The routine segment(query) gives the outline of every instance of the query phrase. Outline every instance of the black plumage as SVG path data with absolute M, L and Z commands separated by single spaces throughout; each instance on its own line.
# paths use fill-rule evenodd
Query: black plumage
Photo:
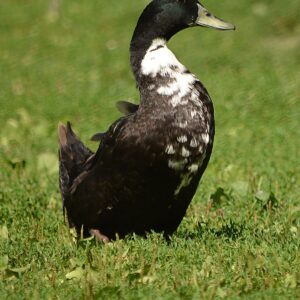
M 78 233 L 83 230 L 84 237 L 93 234 L 102 241 L 115 238 L 116 234 L 122 237 L 129 233 L 144 234 L 152 230 L 171 235 L 178 227 L 194 194 L 211 155 L 214 135 L 214 116 L 212 102 L 206 90 L 198 79 L 183 66 L 166 46 L 166 42 L 176 33 L 185 28 L 198 25 L 226 29 L 233 29 L 232 25 L 216 18 L 207 12 L 200 3 L 194 0 L 179 1 L 171 0 L 154 0 L 146 7 L 139 20 L 132 39 L 130 50 L 132 67 L 140 94 L 140 106 L 126 102 L 120 102 L 117 107 L 125 114 L 110 126 L 106 132 L 94 135 L 92 139 L 101 141 L 99 147 L 95 154 L 85 147 L 72 131 L 70 124 L 59 126 L 60 147 L 59 151 L 60 169 L 60 187 L 63 200 L 63 206 L 67 214 L 70 226 L 75 227 Z

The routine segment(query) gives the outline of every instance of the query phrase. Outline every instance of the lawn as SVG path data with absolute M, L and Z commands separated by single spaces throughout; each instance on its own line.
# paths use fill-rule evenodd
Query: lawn
M 93 238 L 77 242 L 64 223 L 58 186 L 57 163 L 57 125 L 59 121 L 71 121 L 75 130 L 93 150 L 98 146 L 88 140 L 97 131 L 105 130 L 120 114 L 115 107 L 116 100 L 127 99 L 138 103 L 138 95 L 130 68 L 128 47 L 136 21 L 147 0 L 98 1 L 58 0 L 47 1 L 37 0 L 11 0 L 0 3 L 0 281 L 0 299 L 219 299 L 300 299 L 300 134 L 300 1 L 294 0 L 284 3 L 280 0 L 266 1 L 213 0 L 203 2 L 213 13 L 237 25 L 236 32 L 225 32 L 196 28 L 181 32 L 170 43 L 170 47 L 184 64 L 203 81 L 214 101 L 216 117 L 216 137 L 211 161 L 184 220 L 168 243 L 160 234 L 150 233 L 147 239 L 132 235 L 105 246 L 97 244 Z

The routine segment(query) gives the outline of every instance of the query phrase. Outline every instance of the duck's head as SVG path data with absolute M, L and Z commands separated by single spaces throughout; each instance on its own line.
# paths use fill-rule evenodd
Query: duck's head
M 140 17 L 133 36 L 132 43 L 132 48 L 140 48 L 143 43 L 146 48 L 151 40 L 158 38 L 162 38 L 168 40 L 175 34 L 181 30 L 190 27 L 200 26 L 213 28 L 221 30 L 234 30 L 235 26 L 216 17 L 211 13 L 197 0 L 153 0 L 145 9 Z

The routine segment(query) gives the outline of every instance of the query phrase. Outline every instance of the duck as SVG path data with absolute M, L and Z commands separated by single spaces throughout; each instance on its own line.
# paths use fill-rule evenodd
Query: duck
M 139 18 L 130 45 L 130 63 L 140 95 L 140 104 L 135 104 L 125 101 L 118 102 L 117 106 L 123 115 L 111 124 L 106 132 L 95 134 L 92 139 L 100 143 L 95 153 L 88 149 L 74 132 L 69 122 L 65 125 L 60 123 L 58 127 L 59 147 L 59 182 L 64 212 L 70 228 L 75 228 L 79 237 L 95 236 L 97 240 L 106 243 L 133 233 L 144 236 L 153 231 L 161 233 L 166 237 L 170 237 L 177 229 L 185 215 L 210 159 L 212 151 L 215 131 L 214 110 L 212 101 L 206 89 L 199 79 L 184 66 L 167 46 L 167 42 L 179 31 L 193 27 L 208 27 L 221 30 L 234 30 L 235 26 L 213 15 L 197 0 L 152 0 L 146 7 Z

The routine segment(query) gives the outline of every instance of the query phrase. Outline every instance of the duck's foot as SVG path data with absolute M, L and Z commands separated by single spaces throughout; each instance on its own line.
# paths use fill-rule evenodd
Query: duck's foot
M 96 229 L 92 229 L 91 228 L 90 233 L 92 236 L 96 236 L 94 237 L 100 242 L 104 242 L 102 243 L 106 244 L 110 242 L 109 238 L 101 233 L 100 230 Z

